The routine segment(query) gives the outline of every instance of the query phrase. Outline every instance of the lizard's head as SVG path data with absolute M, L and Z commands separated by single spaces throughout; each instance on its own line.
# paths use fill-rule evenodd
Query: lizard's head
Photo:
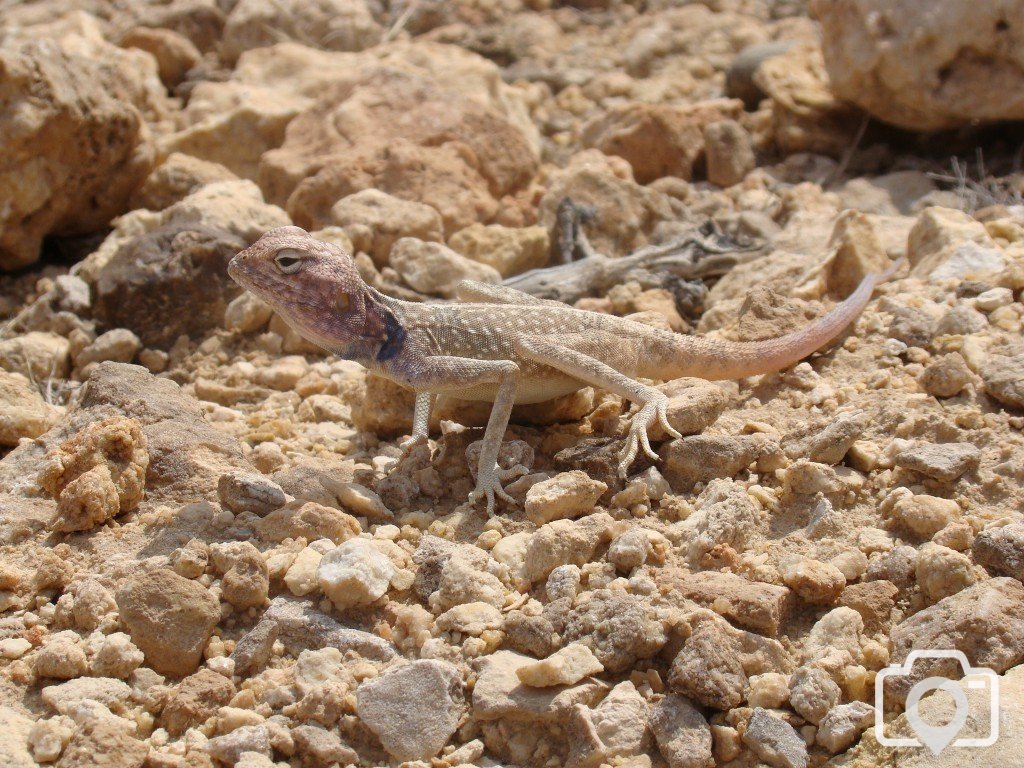
M 327 349 L 338 352 L 356 343 L 382 343 L 388 340 L 394 320 L 390 312 L 376 301 L 360 276 L 350 256 L 338 246 L 317 240 L 299 227 L 287 226 L 269 230 L 252 245 L 234 256 L 228 267 L 229 275 L 238 283 L 264 301 L 302 336 Z

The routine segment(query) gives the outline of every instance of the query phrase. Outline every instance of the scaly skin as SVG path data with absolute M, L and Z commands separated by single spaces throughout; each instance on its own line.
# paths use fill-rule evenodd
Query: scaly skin
M 781 337 L 757 342 L 730 342 L 676 334 L 618 317 L 585 311 L 502 287 L 465 281 L 458 287 L 456 304 L 404 302 L 384 295 L 364 283 L 348 254 L 334 245 L 318 241 L 296 226 L 270 229 L 257 242 L 234 257 L 229 266 L 230 277 L 268 303 L 298 333 L 334 354 L 353 361 L 417 393 L 413 433 L 405 448 L 425 440 L 433 395 L 442 394 L 494 403 L 480 451 L 478 482 L 469 500 L 486 499 L 488 515 L 494 514 L 495 496 L 512 502 L 501 483 L 528 471 L 521 465 L 505 471 L 497 466 L 497 455 L 513 404 L 546 401 L 590 385 L 613 392 L 639 405 L 621 455 L 620 472 L 625 473 L 640 449 L 656 460 L 646 432 L 656 420 L 671 437 L 680 436 L 666 421 L 667 396 L 636 378 L 670 380 L 687 375 L 711 379 L 739 378 L 779 370 L 793 364 L 830 342 L 863 311 L 875 286 L 893 274 L 899 263 L 883 274 L 869 275 L 845 301 L 806 327 Z

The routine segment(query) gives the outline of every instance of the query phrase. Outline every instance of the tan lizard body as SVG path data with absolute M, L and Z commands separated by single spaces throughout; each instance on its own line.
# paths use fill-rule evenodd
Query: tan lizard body
M 680 436 L 666 421 L 666 395 L 636 379 L 669 380 L 685 376 L 718 379 L 740 378 L 786 368 L 827 344 L 859 315 L 876 286 L 893 272 L 867 276 L 851 295 L 827 314 L 794 333 L 760 342 L 733 342 L 676 334 L 618 317 L 585 311 L 499 286 L 464 281 L 458 289 L 459 304 L 404 302 L 384 295 L 367 285 L 360 277 L 350 257 L 334 245 L 317 241 L 298 227 L 282 227 L 270 231 L 233 259 L 228 271 L 235 280 L 271 305 L 297 332 L 332 353 L 350 360 L 417 392 L 411 445 L 426 439 L 432 396 L 442 394 L 494 403 L 483 440 L 477 483 L 470 500 L 486 499 L 489 515 L 493 513 L 495 495 L 511 502 L 501 483 L 528 471 L 520 466 L 505 471 L 497 466 L 497 457 L 513 404 L 546 401 L 590 385 L 615 393 L 641 406 L 632 421 L 619 464 L 624 474 L 640 449 L 656 459 L 647 437 L 648 427 L 657 420 L 669 435 Z

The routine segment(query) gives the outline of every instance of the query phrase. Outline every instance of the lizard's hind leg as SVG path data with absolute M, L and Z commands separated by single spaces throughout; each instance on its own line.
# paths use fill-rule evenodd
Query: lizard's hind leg
M 631 422 L 625 445 L 620 455 L 619 475 L 625 477 L 640 448 L 649 457 L 656 461 L 658 457 L 651 447 L 647 429 L 655 422 L 659 423 L 666 433 L 675 438 L 682 437 L 667 421 L 667 396 L 658 389 L 640 383 L 603 362 L 569 347 L 531 337 L 526 337 L 515 342 L 517 352 L 525 358 L 558 370 L 590 385 L 596 386 L 619 395 L 641 405 Z
M 497 384 L 497 391 L 482 443 L 479 460 L 476 486 L 468 499 L 473 502 L 486 498 L 488 517 L 494 514 L 496 496 L 514 505 L 515 500 L 504 491 L 501 483 L 524 474 L 529 471 L 520 465 L 506 470 L 498 467 L 497 462 L 503 436 L 514 404 L 519 377 L 519 366 L 512 360 L 481 360 L 448 356 L 433 356 L 425 359 L 423 368 L 418 375 L 417 385 L 422 391 L 458 395 L 460 391 L 482 384 Z M 417 407 L 421 403 L 418 396 Z

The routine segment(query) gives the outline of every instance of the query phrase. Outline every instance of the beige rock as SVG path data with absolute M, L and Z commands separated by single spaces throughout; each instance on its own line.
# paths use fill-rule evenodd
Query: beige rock
M 859 211 L 845 210 L 838 218 L 829 241 L 829 247 L 835 251 L 829 260 L 825 275 L 827 290 L 838 298 L 844 298 L 854 291 L 861 281 L 869 274 L 883 271 L 889 264 L 889 259 L 870 216 Z
M 570 751 L 568 765 L 580 767 L 594 765 L 601 761 L 606 762 L 615 757 L 641 756 L 649 747 L 650 737 L 647 726 L 648 716 L 648 704 L 631 681 L 625 681 L 615 686 L 594 709 L 581 704 L 573 707 L 567 727 Z
M 47 686 L 42 689 L 41 698 L 46 705 L 59 714 L 66 715 L 74 714 L 85 701 L 96 702 L 114 713 L 124 712 L 125 704 L 131 694 L 131 688 L 127 683 L 109 678 L 81 677 L 60 684 Z M 108 713 L 100 713 L 105 720 Z
M 782 560 L 779 565 L 779 571 L 784 583 L 789 587 L 805 602 L 810 604 L 827 605 L 835 603 L 846 585 L 846 579 L 840 570 L 833 565 L 810 558 L 799 556 L 792 556 Z
M 280 486 L 259 472 L 236 471 L 223 474 L 218 482 L 218 496 L 223 506 L 235 513 L 249 512 L 262 517 L 284 506 L 286 497 Z
M 563 647 L 546 659 L 519 667 L 515 672 L 523 684 L 533 687 L 547 687 L 559 685 L 573 685 L 587 677 L 602 672 L 604 667 L 587 646 L 575 642 Z
M 789 700 L 793 709 L 805 719 L 817 725 L 832 708 L 840 702 L 842 695 L 840 687 L 834 682 L 826 671 L 818 667 L 805 666 L 798 669 L 790 676 L 789 687 L 790 691 Z
M 561 473 L 549 479 L 535 484 L 527 492 L 525 503 L 525 511 L 528 518 L 539 526 L 557 519 L 580 517 L 592 511 L 601 495 L 607 490 L 606 484 L 591 478 L 584 472 L 577 470 Z
M 354 250 L 368 253 L 379 267 L 387 265 L 392 247 L 398 240 L 406 237 L 428 242 L 440 242 L 444 239 L 441 217 L 435 209 L 422 203 L 401 199 L 377 189 L 365 189 L 340 200 L 331 207 L 330 218 L 332 223 L 342 228 L 351 240 Z
M 117 718 L 102 717 L 94 720 L 87 720 L 76 730 L 67 747 L 56 764 L 60 768 L 141 768 L 149 752 L 149 746 L 134 737 L 128 724 L 119 722 Z
M 85 652 L 79 644 L 77 635 L 73 632 L 64 632 L 53 635 L 33 657 L 36 676 L 47 678 L 72 679 L 86 674 L 88 670 L 88 664 Z
M 698 434 L 715 422 L 728 405 L 729 398 L 721 387 L 701 379 L 689 378 L 680 378 L 657 386 L 669 398 L 666 414 L 669 424 L 683 435 Z M 659 424 L 654 424 L 649 432 L 652 438 L 664 437 L 664 433 Z
M 746 695 L 747 704 L 752 707 L 762 707 L 770 709 L 782 708 L 789 701 L 789 679 L 787 675 L 775 672 L 768 672 L 749 677 Z
M 375 520 L 389 519 L 393 517 L 393 513 L 387 508 L 377 493 L 366 487 L 356 483 L 342 483 L 332 487 L 339 502 L 354 513 Z
M 449 298 L 454 297 L 456 284 L 464 279 L 493 284 L 500 283 L 502 277 L 493 267 L 470 260 L 441 243 L 427 242 L 404 236 L 393 244 L 390 254 L 390 264 L 412 288 L 423 293 L 443 296 Z
M 765 433 L 748 435 L 708 435 L 700 434 L 688 435 L 665 444 L 658 452 L 664 461 L 663 472 L 674 488 L 686 492 L 699 482 L 707 483 L 717 478 L 731 478 L 757 460 L 779 452 L 779 444 Z
M 36 382 L 47 382 L 53 379 L 61 379 L 67 376 L 70 360 L 70 344 L 66 338 L 47 332 L 32 331 L 0 342 L 0 367 L 9 372 L 18 373 Z
M 535 659 L 507 650 L 501 650 L 480 659 L 480 668 L 476 683 L 473 688 L 472 705 L 474 716 L 481 720 L 507 719 L 522 721 L 541 721 L 554 722 L 567 715 L 574 704 L 593 704 L 606 692 L 607 686 L 595 680 L 569 687 L 563 686 L 534 688 L 523 685 L 519 679 L 517 672 L 521 667 L 535 663 Z
M 189 39 L 171 29 L 138 26 L 131 29 L 121 38 L 120 45 L 125 48 L 136 48 L 148 52 L 156 59 L 160 79 L 167 88 L 172 89 L 184 80 L 187 72 L 201 62 L 201 53 Z
M 183 126 L 179 131 L 164 138 L 160 144 L 166 152 L 183 154 L 222 166 L 237 177 L 254 181 L 259 178 L 259 160 L 266 151 L 279 147 L 284 140 L 286 127 L 313 99 L 295 92 L 254 83 L 224 82 L 200 82 L 192 90 L 188 105 L 179 119 Z M 238 136 L 245 136 L 245 141 L 239 141 Z
M 221 584 L 221 597 L 237 609 L 243 610 L 264 605 L 267 601 L 269 589 L 268 566 L 262 554 L 249 542 L 239 542 L 226 563 L 218 564 L 216 554 L 214 559 L 216 567 L 223 572 Z
M 741 182 L 744 178 L 756 165 L 756 161 L 750 136 L 740 123 L 734 120 L 721 120 L 705 124 L 703 131 L 706 154 L 707 177 L 710 182 L 721 187 L 729 187 Z
M 548 262 L 550 246 L 547 229 L 538 226 L 515 228 L 498 225 L 485 225 L 477 223 L 456 232 L 449 240 L 450 247 L 473 261 L 491 266 L 504 278 L 544 266 Z
M 773 142 L 783 153 L 809 152 L 838 156 L 848 147 L 853 138 L 859 122 L 856 111 L 833 94 L 822 53 L 816 42 L 800 42 L 788 50 L 763 61 L 752 77 L 757 86 L 772 99 L 770 135 Z
M 585 145 L 622 157 L 628 161 L 638 182 L 645 184 L 665 176 L 674 176 L 689 180 L 693 177 L 694 165 L 704 152 L 704 127 L 708 124 L 738 117 L 742 111 L 742 101 L 722 99 L 682 107 L 659 104 L 634 103 L 612 108 L 584 126 L 582 138 Z
M 134 642 L 145 654 L 147 663 L 161 673 L 179 676 L 195 671 L 208 640 L 220 617 L 219 605 L 214 597 L 199 583 L 185 579 L 166 569 L 157 569 L 132 576 L 121 586 L 116 595 L 120 615 Z M 168 632 L 168 627 L 174 627 L 174 632 Z
M 610 538 L 609 534 L 612 518 L 605 513 L 596 513 L 578 521 L 568 520 L 557 520 L 542 526 L 530 539 L 526 546 L 524 577 L 533 582 L 545 579 L 554 568 L 567 564 L 582 565 L 590 561 L 597 546 Z
M 155 151 L 147 119 L 159 119 L 167 112 L 167 100 L 156 74 L 156 61 L 146 52 L 119 48 L 105 41 L 92 20 L 82 28 L 47 41 L 36 39 L 32 32 L 10 35 L 0 50 L 0 68 L 5 72 L 0 99 L 9 106 L 0 125 L 0 157 L 0 185 L 5 191 L 6 203 L 0 216 L 0 268 L 13 269 L 36 262 L 42 240 L 48 233 L 68 235 L 99 231 L 126 208 L 128 198 L 153 166 Z
M 130 205 L 131 209 L 144 208 L 158 211 L 167 208 L 183 199 L 208 183 L 233 180 L 237 178 L 232 172 L 222 165 L 179 152 L 172 152 L 149 175 L 133 196 Z
M 116 328 L 102 334 L 79 351 L 74 357 L 75 365 L 80 369 L 92 363 L 107 361 L 130 363 L 141 348 L 142 344 L 138 337 L 130 330 L 126 328 Z
M 875 721 L 875 710 L 873 706 L 864 702 L 857 701 L 833 707 L 820 722 L 816 737 L 816 743 L 823 746 L 833 753 L 841 752 L 857 740 L 862 732 L 873 725 Z
M 324 89 L 315 105 L 291 122 L 282 148 L 265 153 L 261 160 L 260 184 L 272 200 L 283 202 L 298 225 L 313 229 L 329 221 L 330 209 L 340 199 L 364 189 L 376 188 L 397 197 L 432 205 L 442 217 L 447 235 L 478 221 L 486 221 L 498 212 L 498 199 L 523 189 L 536 171 L 536 157 L 525 135 L 495 108 L 463 96 L 424 72 L 414 74 L 389 68 L 367 69 L 356 83 L 342 82 Z
M 33 754 L 29 752 L 30 734 L 33 727 L 33 721 L 29 718 L 7 706 L 1 706 L 0 711 L 0 728 L 7 738 L 0 739 L 0 763 L 11 768 L 35 768 L 37 764 Z
M 963 651 L 973 665 L 987 667 L 1000 674 L 1024 659 L 1024 639 L 1017 630 L 1024 619 L 1024 588 L 1019 581 L 1005 576 L 983 581 L 946 598 L 906 619 L 892 629 L 892 663 L 902 663 L 914 648 L 951 648 Z M 886 682 L 887 701 L 890 693 L 895 700 L 902 701 L 911 687 L 924 678 L 937 675 L 958 679 L 963 673 L 955 659 L 920 659 L 908 675 Z
M 454 606 L 435 619 L 436 627 L 442 631 L 456 632 L 477 637 L 485 631 L 500 629 L 503 621 L 503 616 L 498 608 L 484 602 L 477 601 Z
M 318 587 L 317 570 L 323 555 L 314 549 L 306 547 L 297 555 L 284 576 L 284 581 L 291 593 L 297 596 L 302 596 L 314 592 Z
M 271 307 L 249 292 L 244 292 L 231 301 L 225 309 L 224 324 L 228 330 L 244 333 L 249 333 L 262 329 L 270 320 L 273 313 Z
M 980 462 L 981 452 L 977 447 L 968 443 L 940 443 L 918 442 L 903 449 L 895 456 L 895 463 L 900 467 L 941 482 L 953 482 L 969 471 L 977 468 Z
M 360 534 L 362 528 L 354 517 L 339 510 L 313 502 L 306 502 L 296 509 L 290 505 L 271 513 L 256 523 L 256 529 L 262 539 L 273 542 L 280 542 L 287 538 L 295 538 L 302 537 L 310 541 L 320 538 L 327 538 L 339 544 Z
M 22 438 L 35 438 L 47 431 L 59 419 L 59 410 L 46 402 L 25 376 L 0 371 L 0 446 L 12 447 L 17 445 Z
M 980 372 L 983 378 L 986 393 L 1004 405 L 1019 409 L 1024 408 L 1024 363 L 1020 355 L 1014 356 L 993 354 L 987 356 L 982 365 Z
M 161 714 L 159 722 L 173 737 L 182 734 L 188 728 L 202 723 L 209 717 L 215 713 L 218 707 L 228 704 L 235 692 L 235 687 L 230 679 L 209 669 L 204 668 L 185 678 L 170 692 Z
M 673 661 L 669 672 L 668 681 L 671 690 L 680 693 L 704 706 L 725 710 L 740 705 L 747 682 L 747 675 L 741 660 L 741 646 L 738 640 L 725 630 L 719 623 L 712 621 L 703 621 L 695 628 Z
M 1017 7 L 1014 3 L 986 5 L 976 9 L 956 3 L 926 10 L 912 0 L 891 3 L 880 0 L 843 0 L 836 2 L 815 1 L 810 7 L 822 26 L 822 41 L 834 94 L 865 109 L 877 118 L 908 129 L 928 131 L 969 125 L 975 122 L 1024 119 L 1024 97 L 1019 96 L 1024 86 L 1024 60 L 1020 55 L 1024 34 L 1010 19 Z
M 928 541 L 920 549 L 915 571 L 916 581 L 930 604 L 950 596 L 976 583 L 979 578 L 968 555 Z
M 462 676 L 453 664 L 432 659 L 415 661 L 392 669 L 379 677 L 362 683 L 356 691 L 356 712 L 364 724 L 379 737 L 386 751 L 398 760 L 428 760 L 439 752 L 454 734 L 465 706 Z
M 891 615 L 899 590 L 893 583 L 882 579 L 862 583 L 850 584 L 844 589 L 839 601 L 841 605 L 855 609 L 862 617 L 866 630 L 871 633 L 888 630 L 891 623 Z
M 90 660 L 90 669 L 93 675 L 121 679 L 127 679 L 144 661 L 144 654 L 131 642 L 131 638 L 123 632 L 115 632 L 105 637 Z
M 908 494 L 899 499 L 892 507 L 893 518 L 903 527 L 922 538 L 929 538 L 949 524 L 959 519 L 963 513 L 957 501 L 924 494 Z
M 918 382 L 927 393 L 936 397 L 948 398 L 958 395 L 974 378 L 963 357 L 959 352 L 953 352 L 933 359 L 924 369 L 918 377 Z
M 1005 262 L 995 249 L 995 244 L 982 223 L 962 211 L 935 206 L 926 208 L 919 216 L 909 235 L 906 255 L 912 266 L 912 274 L 927 279 L 935 280 L 947 277 L 959 277 L 965 279 L 983 279 L 993 268 L 1000 269 Z M 985 258 L 983 254 L 991 249 L 994 258 Z

